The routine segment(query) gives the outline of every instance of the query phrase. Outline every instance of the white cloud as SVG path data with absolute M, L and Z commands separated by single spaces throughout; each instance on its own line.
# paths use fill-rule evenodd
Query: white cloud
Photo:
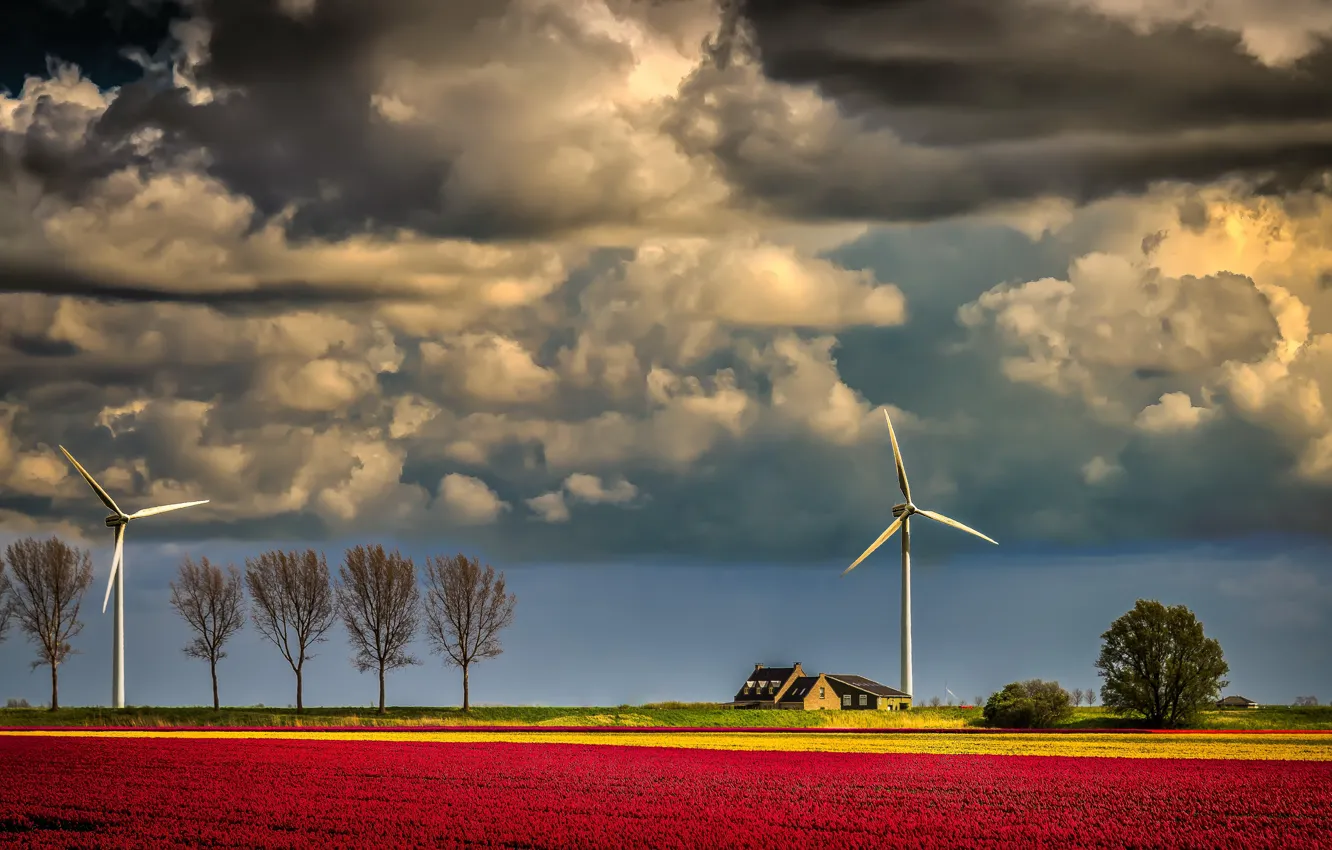
M 427 342 L 420 345 L 423 361 L 432 374 L 440 374 L 457 383 L 466 394 L 480 401 L 502 403 L 520 403 L 542 400 L 553 392 L 559 379 L 554 372 L 537 364 L 530 353 L 518 341 L 497 335 L 465 334 L 446 343 Z
M 468 525 L 490 524 L 496 521 L 503 512 L 510 509 L 510 505 L 500 500 L 497 494 L 480 479 L 451 472 L 442 479 L 438 499 L 448 516 L 461 524 Z
M 867 427 L 873 426 L 875 416 L 868 402 L 841 380 L 832 352 L 837 339 L 827 336 L 806 340 L 787 334 L 779 337 L 764 351 L 751 354 L 753 361 L 765 368 L 772 382 L 772 405 L 775 412 L 821 438 L 836 444 L 847 445 L 859 440 Z
M 1127 418 L 1124 399 L 1114 397 L 1115 391 L 1137 374 L 1161 374 L 1195 382 L 1210 379 L 1226 362 L 1244 362 L 1262 357 L 1277 338 L 1278 327 L 1268 300 L 1251 279 L 1224 272 L 1208 277 L 1168 277 L 1152 266 L 1118 255 L 1095 252 L 1078 258 L 1069 269 L 1068 281 L 1048 278 L 1013 286 L 1000 285 L 958 310 L 959 321 L 974 329 L 992 326 L 1006 349 L 1022 352 L 1004 357 L 1003 370 L 1011 380 L 1037 384 L 1059 393 L 1082 395 L 1090 406 L 1115 418 Z
M 623 477 L 617 478 L 608 485 L 598 476 L 585 473 L 574 473 L 565 479 L 560 490 L 551 491 L 526 500 L 526 504 L 535 512 L 542 521 L 549 523 L 563 523 L 571 520 L 571 513 L 568 499 L 588 504 L 602 504 L 623 505 L 632 502 L 639 494 L 638 488 Z
M 1164 433 L 1193 430 L 1215 414 L 1214 409 L 1193 406 L 1189 394 L 1182 392 L 1171 392 L 1162 395 L 1158 403 L 1144 408 L 1135 419 L 1135 424 L 1138 429 L 1150 433 Z
M 568 522 L 572 516 L 561 491 L 551 491 L 526 500 L 526 504 L 535 512 L 542 521 L 553 524 Z
M 566 478 L 563 486 L 572 498 L 591 504 L 599 504 L 603 503 L 620 504 L 632 501 L 638 493 L 638 488 L 622 477 L 617 479 L 608 489 L 599 477 L 583 473 L 576 473 Z
M 1123 472 L 1122 467 L 1114 461 L 1101 456 L 1095 456 L 1082 467 L 1083 479 L 1088 485 L 1098 485 Z

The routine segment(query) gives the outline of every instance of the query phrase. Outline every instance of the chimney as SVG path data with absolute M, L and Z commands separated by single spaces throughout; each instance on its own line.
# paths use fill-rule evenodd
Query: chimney
M 763 669 L 763 665 L 760 663 L 756 663 L 754 668 L 755 672 L 760 671 L 758 670 Z

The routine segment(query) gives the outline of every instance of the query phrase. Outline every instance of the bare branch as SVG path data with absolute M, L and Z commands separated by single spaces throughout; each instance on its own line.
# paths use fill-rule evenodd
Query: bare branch
M 503 572 L 497 576 L 489 564 L 482 570 L 478 561 L 459 554 L 453 557 L 431 556 L 426 564 L 427 592 L 425 602 L 426 633 L 433 652 L 443 655 L 447 663 L 462 667 L 464 675 L 464 710 L 469 706 L 467 671 L 473 661 L 499 656 L 503 651 L 498 636 L 500 631 L 512 623 L 516 596 L 507 593 Z
M 171 604 L 197 635 L 183 650 L 188 656 L 216 663 L 227 654 L 222 648 L 226 641 L 244 625 L 244 604 L 241 575 L 234 565 L 228 565 L 226 572 L 205 557 L 197 564 L 187 557 L 180 566 L 177 581 L 171 581 Z
M 52 711 L 58 707 L 57 667 L 75 652 L 69 641 L 81 632 L 83 624 L 78 618 L 82 597 L 92 580 L 90 553 L 69 546 L 57 537 L 44 541 L 27 538 L 15 542 L 6 548 L 5 559 L 13 572 L 8 604 L 29 640 L 37 645 L 37 659 L 30 664 L 33 669 L 49 664 L 52 674 Z
M 0 556 L 0 644 L 6 639 L 14 611 L 14 604 L 12 598 L 12 587 L 11 582 L 6 572 L 6 564 L 4 558 Z
M 254 604 L 251 613 L 254 624 L 261 634 L 279 649 L 295 673 L 297 680 L 297 709 L 302 710 L 302 674 L 304 662 L 314 657 L 308 650 L 313 644 L 325 640 L 324 636 L 335 620 L 334 597 L 325 556 L 310 549 L 302 553 L 272 550 L 246 562 L 245 580 Z
M 337 588 L 338 608 L 354 650 L 353 662 L 360 672 L 378 670 L 380 682 L 380 713 L 385 712 L 384 677 L 386 671 L 420 662 L 405 651 L 418 627 L 419 596 L 414 563 L 396 550 L 387 554 L 382 546 L 355 546 L 347 551 L 339 572 L 340 582 Z
M 216 663 L 227 654 L 222 648 L 228 639 L 243 626 L 244 616 L 242 577 L 234 565 L 229 565 L 225 574 L 221 568 L 209 562 L 205 556 L 197 565 L 187 557 L 181 565 L 177 581 L 171 582 L 171 604 L 196 633 L 196 637 L 183 650 L 188 656 L 209 661 L 213 685 L 214 709 L 219 707 L 216 671 Z

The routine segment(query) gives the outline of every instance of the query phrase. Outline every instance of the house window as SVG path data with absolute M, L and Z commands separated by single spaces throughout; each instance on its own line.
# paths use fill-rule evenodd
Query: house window
M 821 700 L 825 698 L 825 687 L 820 685 L 819 696 Z
M 845 694 L 842 698 L 842 703 L 844 707 L 851 707 L 851 694 Z
M 867 706 L 868 695 L 862 693 L 859 697 L 859 706 L 863 707 Z

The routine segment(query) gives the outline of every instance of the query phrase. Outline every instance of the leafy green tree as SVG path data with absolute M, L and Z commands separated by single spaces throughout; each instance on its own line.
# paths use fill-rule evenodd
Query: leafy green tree
M 1005 728 L 1046 728 L 1056 726 L 1070 717 L 1072 712 L 1070 695 L 1056 681 L 1046 682 L 1036 678 L 1022 682 L 1009 683 L 999 692 L 991 696 L 984 706 L 983 713 L 984 720 L 987 725 Z
M 1142 716 L 1151 728 L 1168 728 L 1189 725 L 1195 721 L 1198 712 L 1218 699 L 1221 690 L 1230 683 L 1223 678 L 1230 672 L 1218 641 L 1204 636 L 1203 626 L 1191 610 L 1181 605 L 1167 607 L 1158 601 L 1138 599 L 1132 610 L 1118 618 L 1102 636 L 1103 644 L 1096 665 L 1105 681 L 1101 694 L 1103 706 L 1119 713 Z

